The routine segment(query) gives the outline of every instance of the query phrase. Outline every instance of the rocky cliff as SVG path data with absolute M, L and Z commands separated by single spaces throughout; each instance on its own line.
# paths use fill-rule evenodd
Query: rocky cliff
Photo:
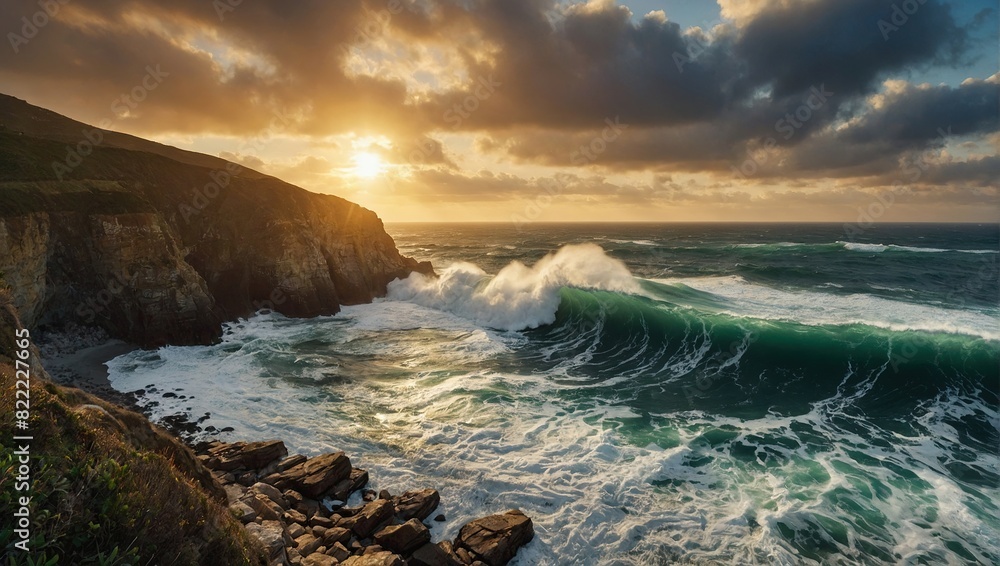
M 375 213 L 335 196 L 316 194 L 222 160 L 87 126 L 0 94 L 0 270 L 13 291 L 13 301 L 27 326 L 60 325 L 70 322 L 101 326 L 114 336 L 144 345 L 206 343 L 219 335 L 221 323 L 267 308 L 299 318 L 336 313 L 341 305 L 362 303 L 384 294 L 387 283 L 414 271 L 431 272 L 431 265 L 401 256 Z

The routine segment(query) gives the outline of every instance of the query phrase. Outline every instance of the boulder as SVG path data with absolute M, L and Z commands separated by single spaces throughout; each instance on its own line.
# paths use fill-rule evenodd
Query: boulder
M 323 536 L 323 543 L 329 547 L 333 546 L 338 543 L 345 545 L 349 543 L 352 535 L 351 531 L 345 528 L 336 527 L 327 529 Z
M 401 555 L 406 556 L 430 541 L 431 537 L 429 529 L 416 519 L 410 519 L 405 524 L 388 526 L 377 532 L 373 537 L 374 543 L 386 549 Z
M 258 517 L 264 520 L 275 521 L 279 519 L 283 513 L 282 508 L 265 496 L 260 494 L 249 494 L 240 500 L 250 506 L 256 513 Z
M 211 447 L 204 462 L 207 468 L 226 472 L 241 469 L 257 470 L 266 466 L 271 462 L 287 455 L 287 450 L 283 442 L 274 440 L 259 442 L 238 442 L 230 444 L 218 444 Z
M 286 542 L 285 533 L 280 523 L 273 521 L 266 521 L 262 524 L 251 523 L 246 526 L 246 530 L 250 537 L 256 539 L 263 547 L 268 555 L 269 562 L 285 559 L 285 552 Z
M 306 529 L 302 525 L 293 523 L 287 527 L 287 531 L 290 537 L 296 539 L 306 533 Z
M 304 557 L 312 554 L 322 545 L 322 541 L 311 534 L 302 534 L 302 535 L 296 539 L 294 545 L 297 551 Z
M 278 462 L 275 468 L 275 472 L 283 472 L 306 461 L 307 457 L 300 454 L 289 456 Z
M 310 498 L 320 498 L 337 483 L 349 477 L 352 469 L 349 458 L 342 452 L 337 452 L 317 456 L 284 471 L 273 483 L 280 489 L 292 489 Z
M 369 482 L 369 475 L 366 470 L 354 468 L 347 479 L 339 481 L 330 491 L 331 496 L 335 499 L 342 501 L 346 501 L 351 493 L 364 487 Z
M 346 560 L 351 556 L 351 552 L 341 543 L 337 542 L 328 548 L 326 554 L 335 558 L 338 562 L 342 562 Z
M 333 557 L 322 554 L 312 554 L 302 559 L 301 564 L 303 566 L 336 566 L 339 562 Z
M 437 490 L 431 489 L 426 489 L 417 491 L 409 491 L 402 494 L 391 499 L 395 507 L 395 513 L 398 518 L 404 521 L 415 518 L 421 521 L 427 518 L 438 506 L 440 502 L 440 496 Z
M 474 558 L 482 561 L 489 566 L 504 566 L 514 557 L 518 549 L 532 539 L 534 535 L 532 521 L 519 510 L 511 510 L 501 514 L 493 515 L 475 520 L 462 527 L 455 541 L 455 546 L 468 551 Z
M 306 498 L 294 505 L 294 509 L 304 515 L 308 518 L 312 518 L 320 512 L 321 507 L 320 503 L 313 499 Z
M 405 563 L 401 557 L 388 551 L 384 551 L 376 553 L 358 556 L 351 556 L 346 561 L 342 562 L 342 566 L 405 566 Z
M 283 517 L 287 523 L 297 523 L 306 525 L 308 520 L 304 514 L 295 510 L 289 510 L 284 513 Z
M 258 482 L 251 486 L 248 491 L 263 495 L 269 498 L 273 502 L 283 509 L 288 509 L 289 507 L 288 501 L 286 500 L 281 492 L 269 484 Z
M 257 515 L 256 511 L 246 503 L 238 500 L 229 507 L 235 516 L 244 524 L 253 522 Z
M 309 519 L 309 524 L 312 526 L 320 526 L 326 528 L 331 528 L 335 526 L 334 522 L 329 518 L 324 517 L 317 515 Z
M 385 500 L 377 500 L 367 504 L 353 517 L 354 521 L 352 528 L 353 532 L 360 538 L 367 538 L 380 527 L 392 519 L 393 515 L 393 506 L 391 501 Z

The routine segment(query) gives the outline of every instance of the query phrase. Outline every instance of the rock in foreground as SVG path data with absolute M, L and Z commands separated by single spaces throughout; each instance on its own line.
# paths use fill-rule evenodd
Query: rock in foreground
M 531 541 L 534 536 L 532 521 L 519 510 L 510 510 L 503 514 L 494 515 L 475 520 L 464 526 L 455 541 L 456 547 L 466 549 L 477 559 L 481 560 L 490 566 L 503 566 L 513 558 L 520 547 Z
M 368 472 L 351 467 L 349 458 L 342 452 L 333 452 L 311 458 L 299 455 L 288 456 L 281 441 L 267 442 L 226 444 L 217 442 L 201 445 L 199 457 L 225 487 L 232 513 L 244 523 L 247 531 L 266 551 L 272 565 L 331 566 L 499 566 L 507 564 L 521 547 L 533 538 L 533 527 L 530 519 L 516 510 L 475 520 L 461 528 L 454 545 L 447 540 L 432 544 L 430 530 L 421 522 L 437 510 L 440 494 L 432 489 L 409 491 L 394 497 L 384 490 L 378 498 L 354 508 L 345 507 L 343 502 L 367 484 Z

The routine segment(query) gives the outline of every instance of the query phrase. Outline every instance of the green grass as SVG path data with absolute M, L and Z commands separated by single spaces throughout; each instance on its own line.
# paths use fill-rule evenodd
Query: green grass
M 32 368 L 30 434 L 35 438 L 31 445 L 31 552 L 26 554 L 12 546 L 16 540 L 11 521 L 0 522 L 0 548 L 5 556 L 2 566 L 46 564 L 75 565 L 253 565 L 266 563 L 261 552 L 223 503 L 209 496 L 191 471 L 195 465 L 189 452 L 163 432 L 151 428 L 143 416 L 101 401 L 76 389 L 63 388 L 44 379 L 38 368 Z M 13 484 L 16 468 L 14 457 L 15 346 L 13 338 L 17 324 L 7 294 L 0 290 L 0 479 L 0 515 L 11 518 L 19 505 Z

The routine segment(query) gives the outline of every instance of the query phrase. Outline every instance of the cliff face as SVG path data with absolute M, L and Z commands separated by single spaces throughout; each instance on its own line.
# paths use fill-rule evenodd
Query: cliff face
M 388 282 L 417 270 L 429 274 L 432 267 L 401 256 L 375 213 L 338 197 L 316 194 L 215 158 L 175 160 L 178 150 L 128 136 L 128 149 L 101 142 L 77 160 L 71 156 L 80 145 L 65 143 L 76 122 L 0 95 L 0 120 L 5 124 L 35 124 L 27 133 L 0 126 L 0 270 L 13 291 L 13 301 L 27 326 L 72 323 L 100 325 L 115 336 L 144 345 L 204 343 L 218 336 L 221 322 L 265 309 L 300 317 L 337 313 L 341 304 L 364 303 L 384 294 Z M 24 119 L 24 113 L 40 113 L 44 119 Z M 215 169 L 195 163 L 220 164 Z

